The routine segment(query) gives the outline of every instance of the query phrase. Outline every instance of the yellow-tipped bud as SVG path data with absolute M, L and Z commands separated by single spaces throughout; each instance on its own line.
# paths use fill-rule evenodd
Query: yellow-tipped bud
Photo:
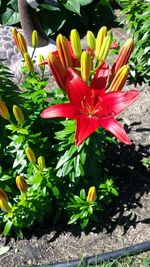
M 12 28 L 11 30 L 12 36 L 18 49 L 20 50 L 18 41 L 18 37 L 17 36 L 18 32 L 16 28 Z
M 103 26 L 99 31 L 97 35 L 96 41 L 95 54 L 96 59 L 100 60 L 99 59 L 99 56 L 102 45 L 105 38 L 107 34 L 107 27 Z
M 41 53 L 38 57 L 38 62 L 40 69 L 40 70 L 44 72 L 45 70 L 45 64 L 40 65 L 40 63 L 44 61 L 44 58 L 42 54 Z
M 28 53 L 24 53 L 23 57 L 24 56 L 25 63 L 27 68 L 28 68 L 29 72 L 34 72 L 34 67 L 33 62 L 29 54 Z
M 10 120 L 10 115 L 7 107 L 5 102 L 0 98 L 0 114 L 4 119 L 9 120 Z
M 92 202 L 96 200 L 96 190 L 95 186 L 91 186 L 93 187 L 90 187 L 88 191 L 87 200 L 88 202 Z
M 18 44 L 18 48 L 19 50 L 22 54 L 27 53 L 27 45 L 26 41 L 24 37 L 21 33 L 17 33 Z
M 76 29 L 72 29 L 74 30 L 71 30 L 70 35 L 70 40 L 74 55 L 79 59 L 80 59 L 82 52 L 80 37 L 78 31 Z
M 123 87 L 125 83 L 130 70 L 129 66 L 127 65 L 125 65 L 121 67 L 117 72 L 114 78 L 111 83 L 109 88 L 108 91 L 120 91 Z
M 24 116 L 22 111 L 20 107 L 16 105 L 13 105 L 13 113 L 16 120 L 18 122 L 22 124 L 25 122 Z
M 42 169 L 46 168 L 45 159 L 43 156 L 39 156 L 37 160 L 39 168 L 41 169 L 39 170 L 44 170 Z
M 56 39 L 56 44 L 58 52 L 59 57 L 62 64 L 64 68 L 65 69 L 69 67 L 72 67 L 72 59 L 70 53 L 69 54 L 68 42 L 66 38 L 66 37 L 61 34 L 59 34 Z
M 95 51 L 96 41 L 94 34 L 92 31 L 87 31 L 87 43 L 89 48 L 94 52 Z
M 32 33 L 32 47 L 35 48 L 38 46 L 38 34 L 36 30 L 35 29 Z
M 112 40 L 112 33 L 110 30 L 107 35 L 104 39 L 102 45 L 98 56 L 97 57 L 98 60 L 100 61 L 104 61 L 106 58 L 109 52 L 111 46 Z
M 4 190 L 1 188 L 0 189 L 0 200 L 4 200 L 8 201 L 8 197 Z
M 3 211 L 7 212 L 11 211 L 11 208 L 8 202 L 9 201 L 4 200 L 0 200 L 0 207 Z
M 92 62 L 91 57 L 87 51 L 83 51 L 81 55 L 81 75 L 82 79 L 86 82 L 88 82 L 88 79 L 89 81 L 92 66 Z
M 104 45 L 104 51 L 102 57 L 103 62 L 105 59 L 106 59 L 110 49 L 112 43 L 112 39 L 113 35 L 112 37 L 112 31 L 109 31 L 106 37 L 105 36 Z
M 124 44 L 121 49 L 118 55 L 117 56 L 115 61 L 112 67 L 112 69 L 111 71 L 113 78 L 114 76 L 117 72 L 123 65 L 127 64 L 128 61 L 132 52 L 134 45 L 134 40 L 131 38 L 129 38 Z
M 0 207 L 3 211 L 8 212 L 11 210 L 11 209 L 8 202 L 8 196 L 7 195 L 1 187 L 0 189 Z
M 36 159 L 35 155 L 33 151 L 30 147 L 26 147 L 25 152 L 27 156 L 27 157 L 30 162 L 35 164 L 36 163 Z
M 16 176 L 16 184 L 18 188 L 20 191 L 20 192 L 25 193 L 27 191 L 28 187 L 28 185 L 24 177 L 20 175 Z

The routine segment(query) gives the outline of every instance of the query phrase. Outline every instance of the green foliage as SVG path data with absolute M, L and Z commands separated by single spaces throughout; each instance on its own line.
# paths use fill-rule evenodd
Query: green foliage
M 105 150 L 108 144 L 115 141 L 106 135 L 105 131 L 101 129 L 97 130 L 94 134 L 78 147 L 74 143 L 74 138 L 75 122 L 70 120 L 63 121 L 59 119 L 51 120 L 44 120 L 40 118 L 39 114 L 47 105 L 47 99 L 51 99 L 51 104 L 56 104 L 60 102 L 66 102 L 66 97 L 60 89 L 56 88 L 49 90 L 44 90 L 49 81 L 40 73 L 29 73 L 25 66 L 22 70 L 25 76 L 22 83 L 19 87 L 15 86 L 11 80 L 11 75 L 5 66 L 1 63 L 0 68 L 0 94 L 2 98 L 6 102 L 10 115 L 10 119 L 6 120 L 0 117 L 1 128 L 0 129 L 0 187 L 7 193 L 11 210 L 7 212 L 0 210 L 0 216 L 1 226 L 5 227 L 3 231 L 5 236 L 9 235 L 11 231 L 15 231 L 18 236 L 22 237 L 25 228 L 34 226 L 36 222 L 41 223 L 48 219 L 53 223 L 59 222 L 62 217 L 71 224 L 79 222 L 82 228 L 86 227 L 89 221 L 96 220 L 99 211 L 103 210 L 103 205 L 109 204 L 114 196 L 118 195 L 114 182 L 112 177 L 105 176 L 101 167 L 105 157 Z M 23 175 L 28 185 L 28 190 L 24 193 L 19 191 L 16 184 L 16 176 Z M 87 196 L 89 188 L 94 185 L 98 193 L 95 201 L 87 202 Z M 21 109 L 25 119 L 18 121 L 12 111 L 14 105 L 18 105 Z M 35 155 L 36 159 L 35 163 L 29 161 L 26 152 L 26 147 L 31 147 Z M 46 161 L 43 166 L 39 159 L 42 155 Z
M 40 9 L 41 9 L 39 13 L 41 21 L 44 27 L 48 34 L 56 36 L 60 30 L 67 36 L 72 28 L 76 28 L 80 33 L 82 35 L 84 35 L 88 29 L 97 31 L 100 27 L 104 25 L 109 25 L 115 22 L 115 16 L 110 4 L 110 0 L 75 0 L 77 1 L 71 0 L 60 0 L 54 5 L 44 4 L 40 4 Z M 19 16 L 17 4 L 17 0 L 1 0 L 0 9 L 0 23 L 7 25 L 13 25 L 19 22 Z
M 150 7 L 149 3 L 145 1 L 136 0 L 130 1 L 132 0 L 120 0 L 122 1 L 118 1 L 123 5 L 123 14 L 126 14 L 124 22 L 126 23 L 128 30 L 128 34 L 133 34 L 135 42 L 135 48 L 132 54 L 131 60 L 130 61 L 132 81 L 136 83 L 144 81 L 145 82 L 150 83 L 150 26 L 149 28 L 150 22 L 150 16 L 149 18 L 150 11 Z

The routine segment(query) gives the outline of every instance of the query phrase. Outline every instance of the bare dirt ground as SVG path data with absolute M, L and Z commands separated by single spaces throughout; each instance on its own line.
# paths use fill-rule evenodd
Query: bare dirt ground
M 139 99 L 120 116 L 120 120 L 125 126 L 126 130 L 130 137 L 133 144 L 130 146 L 126 146 L 120 143 L 110 147 L 108 155 L 108 160 L 105 165 L 106 171 L 111 172 L 112 175 L 117 178 L 117 182 L 120 189 L 120 196 L 114 200 L 113 204 L 104 212 L 100 214 L 99 223 L 90 226 L 87 231 L 82 231 L 77 227 L 63 227 L 59 226 L 53 230 L 48 224 L 42 229 L 38 226 L 32 233 L 29 231 L 23 240 L 15 240 L 12 236 L 9 240 L 0 235 L 0 246 L 9 246 L 10 248 L 8 252 L 0 256 L 0 267 L 21 267 L 51 263 L 80 258 L 87 256 L 94 255 L 114 250 L 138 243 L 150 240 L 150 173 L 148 168 L 143 165 L 142 160 L 150 154 L 150 104 L 150 89 L 148 85 L 143 84 L 135 86 L 141 93 Z M 133 85 L 126 85 L 125 90 L 128 90 L 135 87 Z M 150 255 L 148 251 L 146 255 Z

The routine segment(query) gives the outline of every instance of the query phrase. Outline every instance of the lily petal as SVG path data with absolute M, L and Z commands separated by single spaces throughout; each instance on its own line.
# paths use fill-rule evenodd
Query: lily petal
M 96 89 L 95 92 L 98 96 L 100 96 L 104 94 L 106 88 L 108 76 L 109 74 L 109 69 L 108 65 L 104 62 L 98 69 L 95 74 L 90 86 L 91 88 Z
M 123 127 L 118 121 L 113 118 L 111 119 L 103 119 L 99 120 L 99 123 L 101 127 L 109 131 L 114 135 L 122 142 L 126 144 L 131 144 L 131 142 L 125 131 Z
M 46 118 L 63 117 L 73 119 L 75 119 L 75 114 L 76 116 L 77 111 L 74 105 L 70 103 L 65 103 L 67 104 L 59 104 L 51 106 L 43 110 L 40 115 L 42 118 Z
M 66 88 L 68 96 L 71 102 L 72 103 L 77 104 L 77 102 L 80 106 L 82 100 L 83 100 L 85 96 L 90 99 L 91 95 L 91 88 L 89 88 L 85 82 L 77 75 L 73 69 L 69 68 L 68 67 L 66 78 L 67 76 L 66 83 Z
M 114 113 L 114 116 L 118 114 L 123 111 L 123 110 L 137 99 L 139 95 L 139 91 L 137 90 L 130 90 L 132 91 L 124 92 L 112 92 L 105 94 L 103 98 L 103 102 L 105 106 L 106 110 L 106 113 Z
M 94 117 L 91 117 L 91 118 L 84 115 L 81 115 L 77 117 L 77 123 L 75 137 L 75 144 L 79 146 L 82 142 L 94 132 L 99 126 L 99 122 L 98 118 Z

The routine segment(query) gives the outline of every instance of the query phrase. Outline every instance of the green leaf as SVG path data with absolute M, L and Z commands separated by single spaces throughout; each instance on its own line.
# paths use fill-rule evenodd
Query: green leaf
M 4 236 L 7 236 L 9 233 L 11 229 L 12 225 L 12 221 L 8 220 L 6 224 L 5 223 L 4 232 Z
M 80 214 L 76 214 L 72 215 L 68 223 L 68 224 L 72 224 L 76 222 L 80 217 Z
M 86 193 L 84 189 L 81 189 L 80 192 L 80 198 L 85 199 L 86 197 Z
M 87 5 L 93 2 L 95 0 L 79 0 L 80 5 L 83 6 Z
M 74 199 L 75 199 L 77 203 L 81 204 L 85 203 L 83 199 L 82 199 L 78 196 L 74 195 Z
M 55 197 L 59 197 L 60 195 L 59 189 L 55 186 L 52 188 L 53 193 Z
M 11 176 L 7 175 L 2 175 L 4 176 L 0 177 L 0 181 L 6 181 L 12 178 Z
M 118 196 L 119 195 L 116 189 L 112 188 L 111 191 L 113 195 Z
M 15 11 L 9 8 L 7 8 L 5 12 L 2 16 L 1 19 L 2 17 L 2 23 L 6 25 L 12 25 L 18 23 L 20 19 L 19 17 L 19 13 L 17 12 L 13 12 Z
M 88 216 L 88 211 L 86 210 L 87 211 L 82 211 L 80 214 L 80 219 L 82 219 Z
M 79 0 L 74 1 L 76 0 L 68 0 L 64 3 L 62 3 L 64 7 L 70 11 L 75 13 L 79 15 L 80 15 L 80 5 Z
M 50 4 L 49 4 L 44 3 L 40 4 L 40 6 L 48 10 L 53 11 L 60 11 L 60 8 L 57 6 L 50 5 Z

